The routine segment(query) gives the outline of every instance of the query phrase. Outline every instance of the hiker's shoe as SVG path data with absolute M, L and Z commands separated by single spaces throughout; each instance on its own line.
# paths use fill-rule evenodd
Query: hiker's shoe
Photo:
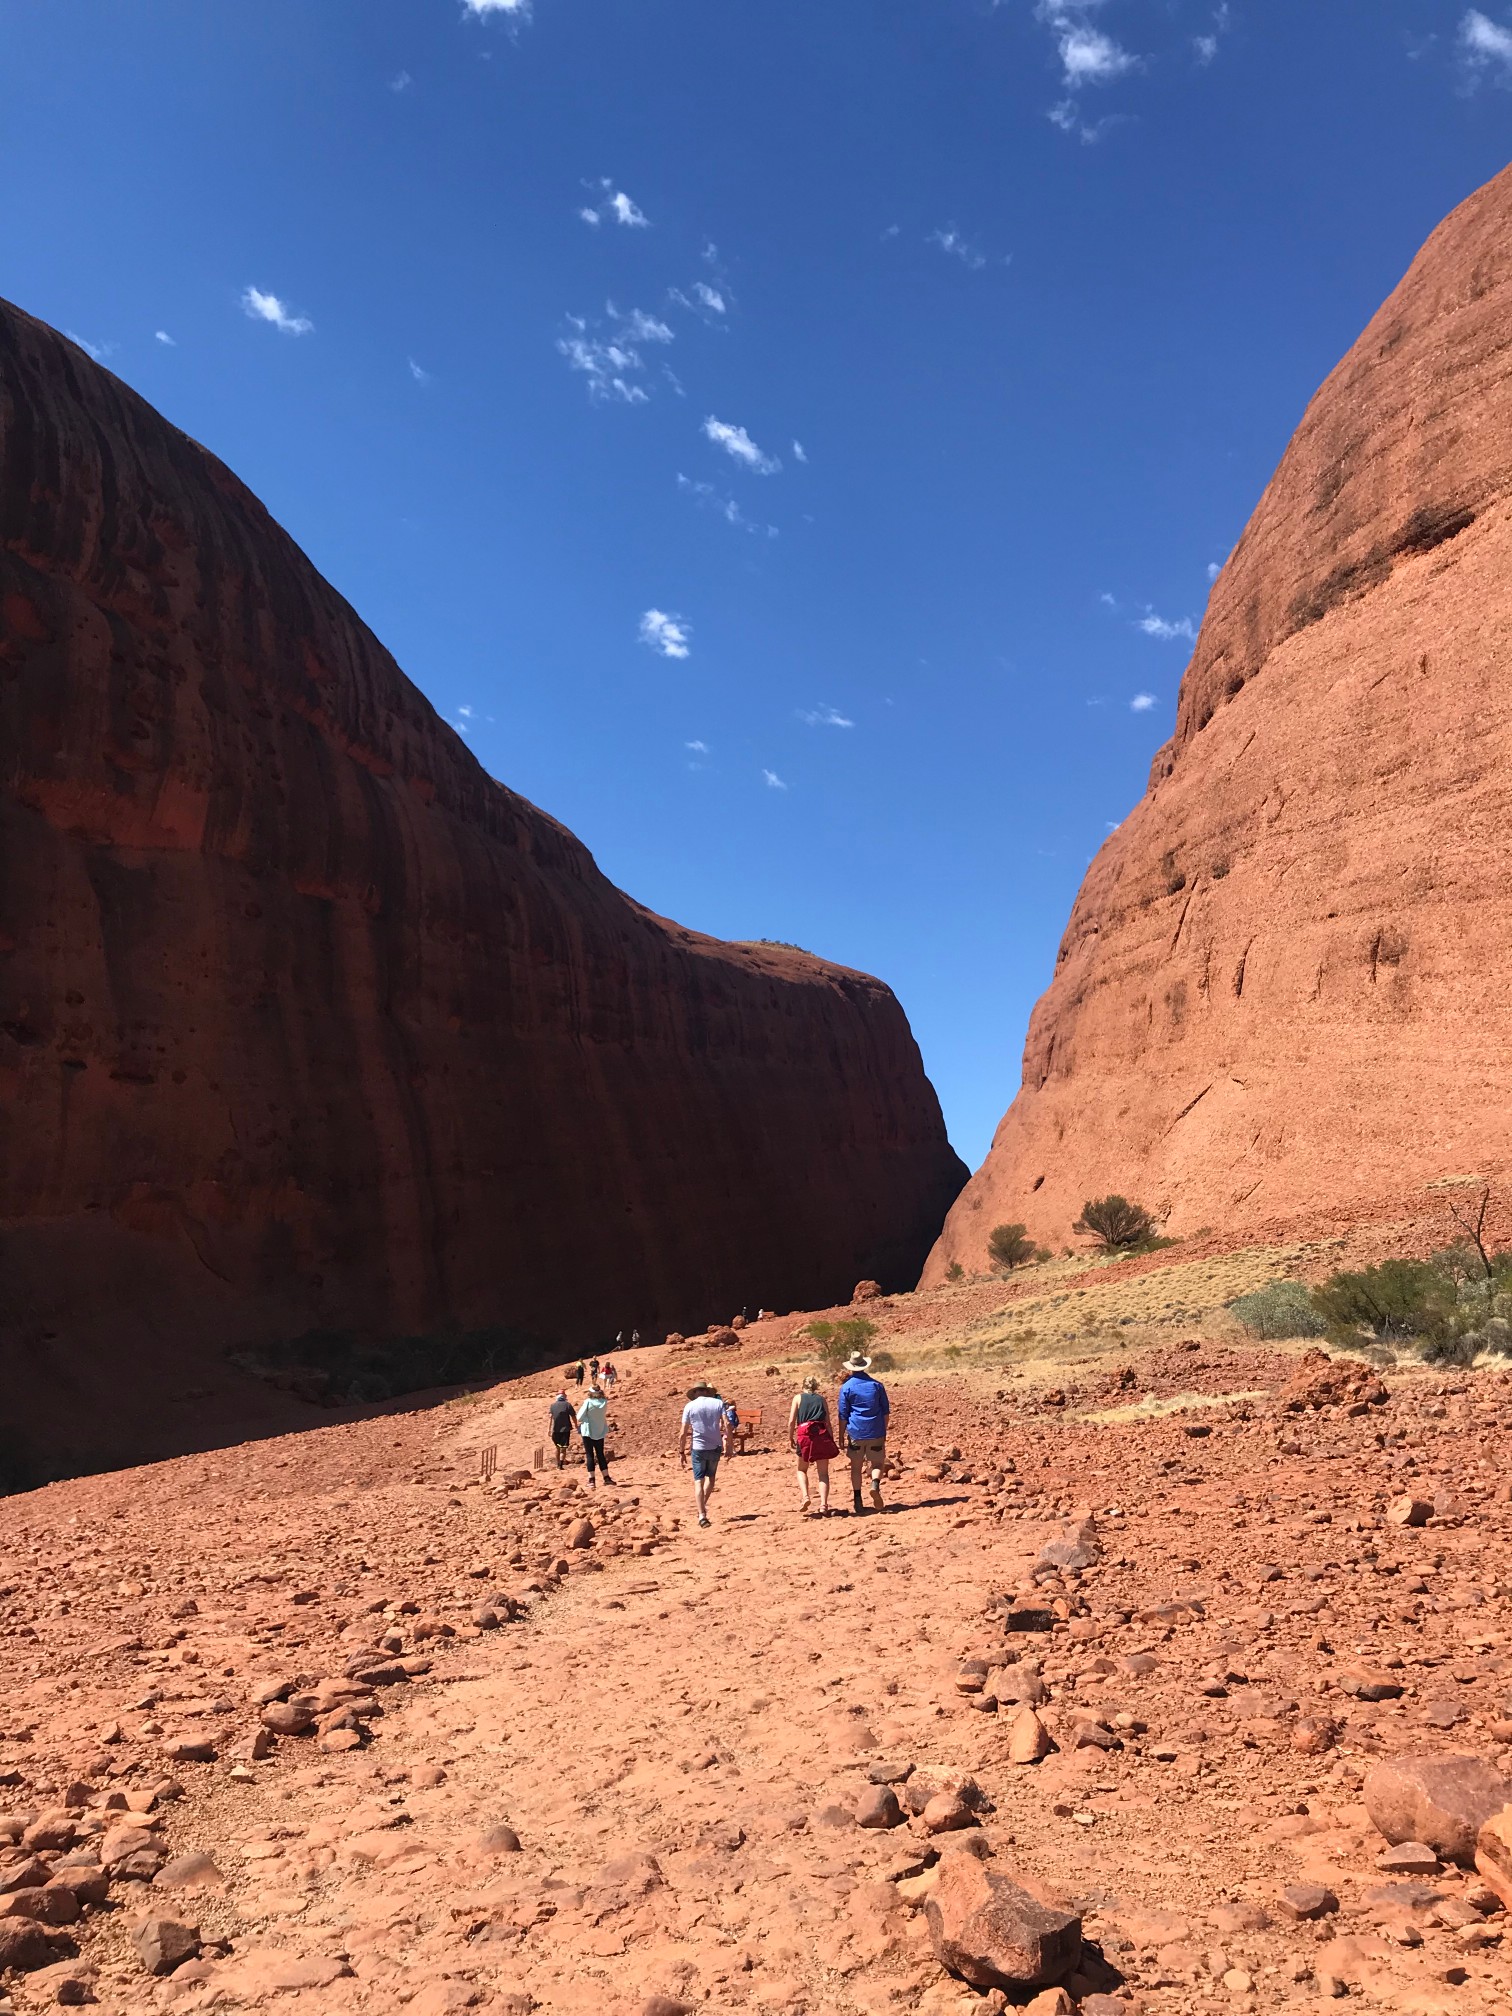
M 853 1491 L 853 1513 L 858 1516 L 862 1514 L 863 1508 L 862 1495 L 859 1489 Z
M 870 1493 L 870 1501 L 873 1507 L 878 1510 L 883 1510 L 883 1500 L 879 1484 L 873 1484 Z

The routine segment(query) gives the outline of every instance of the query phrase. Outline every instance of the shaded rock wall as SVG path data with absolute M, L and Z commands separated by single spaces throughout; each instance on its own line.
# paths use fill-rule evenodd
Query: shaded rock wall
M 626 1328 L 693 1327 L 747 1304 L 814 1305 L 847 1293 L 857 1276 L 912 1280 L 963 1177 L 900 1006 L 879 981 L 786 950 L 723 945 L 652 915 L 610 885 L 568 831 L 487 776 L 352 612 L 230 472 L 59 335 L 11 308 L 0 309 L 0 1339 L 11 1373 L 5 1421 L 61 1461 L 147 1455 L 205 1437 L 186 1385 L 236 1433 L 255 1425 L 260 1399 L 225 1374 L 222 1350 L 323 1328 L 381 1335 L 501 1325 L 566 1349 Z
M 924 1278 L 938 1280 L 952 1261 L 980 1269 L 992 1225 L 1022 1219 L 1046 1243 L 1065 1244 L 1083 1199 L 1116 1188 L 1162 1211 L 1175 1233 L 1311 1219 L 1423 1194 L 1424 1186 L 1512 1163 L 1512 679 L 1512 170 L 1475 194 L 1433 234 L 1406 277 L 1317 395 L 1216 586 L 1181 691 L 1175 738 L 1155 759 L 1148 794 L 1101 850 L 1084 881 L 1026 1044 L 1022 1087 L 982 1167 L 955 1206 Z

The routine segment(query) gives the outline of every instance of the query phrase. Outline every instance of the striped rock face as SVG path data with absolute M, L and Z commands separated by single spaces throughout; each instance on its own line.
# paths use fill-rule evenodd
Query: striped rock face
M 1081 889 L 1026 1045 L 1022 1086 L 981 1169 L 956 1204 L 923 1278 L 932 1285 L 956 1262 L 980 1270 L 994 1225 L 1023 1222 L 1033 1240 L 1064 1245 L 1085 1200 L 1118 1191 L 1153 1209 L 1173 1234 L 1342 1223 L 1467 1175 L 1496 1176 L 1510 1159 L 1504 1119 L 1512 1089 L 1512 688 L 1505 671 L 1512 598 L 1512 173 L 1504 173 L 1451 214 L 1314 400 L 1215 588 L 1181 692 L 1176 735 L 1156 758 L 1146 796 L 1100 850 Z

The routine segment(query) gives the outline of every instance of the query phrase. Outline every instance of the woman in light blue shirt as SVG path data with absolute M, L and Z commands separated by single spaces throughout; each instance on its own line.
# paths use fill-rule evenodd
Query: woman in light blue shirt
M 601 1386 L 595 1380 L 578 1409 L 577 1424 L 585 1451 L 590 1489 L 597 1489 L 596 1467 L 606 1486 L 614 1483 L 608 1472 L 605 1445 L 607 1426 L 607 1398 Z

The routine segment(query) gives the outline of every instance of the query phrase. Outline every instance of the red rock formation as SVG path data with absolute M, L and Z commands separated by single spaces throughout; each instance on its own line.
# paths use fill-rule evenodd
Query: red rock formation
M 816 1305 L 847 1295 L 859 1275 L 907 1284 L 963 1178 L 901 1009 L 881 983 L 789 949 L 724 945 L 653 916 L 611 886 L 570 833 L 487 775 L 363 625 L 230 472 L 52 330 L 0 306 L 0 1297 L 7 1425 L 59 1461 L 158 1453 L 210 1432 L 166 1404 L 190 1383 L 220 1391 L 223 1430 L 261 1426 L 256 1392 L 239 1390 L 220 1353 L 321 1328 L 375 1335 L 503 1326 L 575 1347 L 631 1327 L 698 1326 L 747 1304 Z
M 1097 855 L 1076 901 L 1051 986 L 1031 1018 L 1021 1089 L 983 1166 L 956 1204 L 924 1277 L 937 1281 L 952 1262 L 982 1269 L 991 1226 L 1022 1219 L 1036 1238 L 1062 1245 L 1085 1197 L 1119 1189 L 1161 1212 L 1172 1231 L 1229 1230 L 1404 1198 L 1443 1178 L 1500 1171 L 1511 1159 L 1512 996 L 1507 948 L 1512 911 L 1512 689 L 1505 670 L 1512 605 L 1512 170 L 1472 196 L 1433 234 L 1405 278 L 1316 396 L 1216 587 L 1182 687 L 1176 737 L 1156 758 L 1146 797 Z

